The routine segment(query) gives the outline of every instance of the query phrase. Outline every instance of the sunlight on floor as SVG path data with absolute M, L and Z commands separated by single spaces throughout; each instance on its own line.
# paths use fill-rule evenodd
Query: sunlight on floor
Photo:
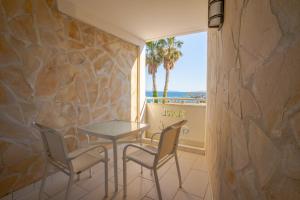
M 182 189 L 178 188 L 178 180 L 175 162 L 171 160 L 161 168 L 158 171 L 163 199 L 170 200 L 192 200 L 196 199 L 205 200 L 212 200 L 210 188 L 208 182 L 208 175 L 205 157 L 201 155 L 179 151 L 178 152 L 183 184 Z M 97 164 L 92 170 L 92 178 L 89 178 L 88 173 L 82 173 L 79 180 L 72 186 L 70 199 L 75 200 L 98 200 L 104 198 L 104 171 L 103 164 Z M 158 199 L 156 189 L 150 171 L 146 169 L 143 170 L 143 174 L 141 174 L 141 169 L 139 165 L 129 162 L 127 167 L 128 171 L 128 195 L 126 199 L 133 200 L 138 199 L 149 200 Z M 68 177 L 62 173 L 58 172 L 48 177 L 45 189 L 45 199 L 50 200 L 63 200 L 67 183 Z M 38 182 L 13 193 L 13 194 L 0 199 L 2 200 L 33 200 L 38 199 L 39 185 L 41 184 Z M 123 199 L 122 182 L 122 161 L 120 157 L 118 165 L 119 171 L 119 192 L 114 195 L 113 172 L 113 165 L 112 160 L 110 160 L 109 179 L 109 195 L 107 199 Z M 122 148 L 121 146 L 119 149 L 119 155 L 121 155 Z

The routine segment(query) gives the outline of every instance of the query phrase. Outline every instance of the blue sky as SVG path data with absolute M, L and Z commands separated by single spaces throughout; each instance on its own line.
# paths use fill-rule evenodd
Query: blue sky
M 169 91 L 185 91 L 189 92 L 194 91 L 206 91 L 206 84 L 207 62 L 207 32 L 200 32 L 202 33 L 197 33 L 186 35 L 176 37 L 176 39 L 184 42 L 184 43 L 181 49 L 183 55 L 177 62 L 174 69 L 170 72 L 169 87 Z M 158 91 L 163 91 L 165 79 L 165 71 L 162 64 L 158 69 L 157 75 L 156 75 Z M 152 91 L 152 76 L 147 73 L 146 74 L 146 87 L 147 91 Z

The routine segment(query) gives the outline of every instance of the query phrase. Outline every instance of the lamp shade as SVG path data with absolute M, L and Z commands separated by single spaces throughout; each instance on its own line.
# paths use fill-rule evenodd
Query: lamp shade
M 211 28 L 218 28 L 222 27 L 222 25 L 224 21 L 224 0 L 208 0 L 208 27 Z

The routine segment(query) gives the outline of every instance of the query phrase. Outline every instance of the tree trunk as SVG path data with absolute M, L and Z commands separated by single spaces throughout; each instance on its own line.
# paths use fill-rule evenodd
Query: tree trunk
M 152 75 L 153 89 L 153 95 L 151 96 L 155 97 L 158 97 L 157 89 L 156 84 L 156 75 L 154 72 Z M 156 99 L 154 101 L 156 104 L 158 100 Z
M 163 97 L 167 97 L 168 88 L 169 78 L 169 74 L 170 70 L 166 69 L 165 84 L 164 88 Z M 163 102 L 165 103 L 165 99 Z

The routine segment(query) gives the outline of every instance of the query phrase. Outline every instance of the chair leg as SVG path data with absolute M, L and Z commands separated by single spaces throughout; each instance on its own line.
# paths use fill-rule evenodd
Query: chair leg
M 178 160 L 177 153 L 175 153 L 175 159 L 178 176 L 179 182 L 179 186 L 181 189 L 182 185 L 181 174 Z
M 108 160 L 106 159 L 104 163 L 105 173 L 105 197 L 109 196 L 108 195 Z
M 123 196 L 126 197 L 127 193 L 127 166 L 126 159 L 127 158 L 123 157 Z
M 90 168 L 89 171 L 89 178 L 92 178 L 92 168 Z
M 143 173 L 143 166 L 141 164 L 141 176 Z
M 71 173 L 69 179 L 67 189 L 66 191 L 65 200 L 68 200 L 70 195 L 71 188 L 73 183 L 74 175 L 75 174 Z
M 44 192 L 45 183 L 47 178 L 48 172 L 48 164 L 47 160 L 45 165 L 44 172 L 44 173 L 41 184 L 39 194 L 39 200 L 42 200 L 43 190 Z
M 154 168 L 153 170 L 155 179 L 156 186 L 159 199 L 160 200 L 162 200 L 162 197 L 160 188 L 158 176 L 157 171 L 158 170 Z

